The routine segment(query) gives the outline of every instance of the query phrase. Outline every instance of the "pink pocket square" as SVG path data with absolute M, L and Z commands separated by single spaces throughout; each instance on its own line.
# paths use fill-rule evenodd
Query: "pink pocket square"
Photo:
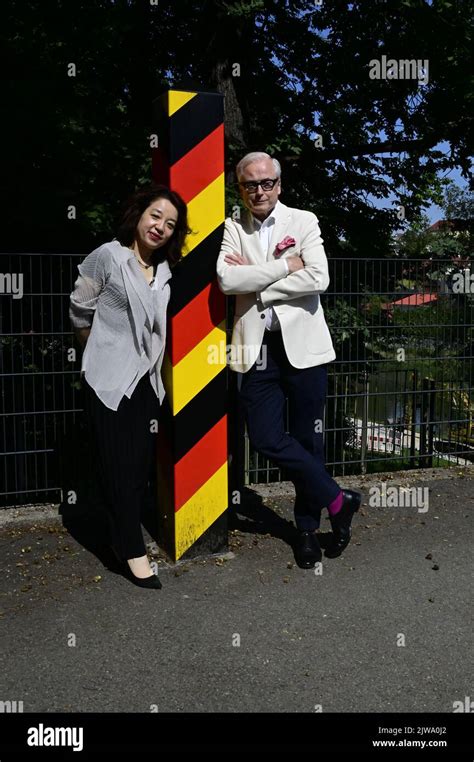
M 296 244 L 296 242 L 294 238 L 290 236 L 286 236 L 283 240 L 276 245 L 274 253 L 274 257 L 277 258 L 288 248 Z

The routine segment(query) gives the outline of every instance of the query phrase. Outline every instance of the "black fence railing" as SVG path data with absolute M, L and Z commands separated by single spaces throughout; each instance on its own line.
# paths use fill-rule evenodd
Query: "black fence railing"
M 329 367 L 329 385 L 324 427 L 328 471 L 335 476 L 406 468 L 459 465 L 474 462 L 473 389 L 474 293 L 469 292 L 469 265 L 462 270 L 452 261 L 329 259 L 331 284 L 322 301 L 338 357 Z M 73 339 L 68 317 L 68 299 L 83 255 L 3 254 L 0 278 L 0 375 L 2 406 L 0 417 L 0 431 L 2 455 L 0 505 L 7 506 L 29 503 L 59 502 L 68 484 L 67 474 L 82 447 L 83 424 L 79 350 Z M 235 425 L 234 464 L 239 463 L 239 480 L 248 483 L 279 481 L 287 476 L 252 450 L 241 422 Z
M 330 259 L 331 284 L 322 301 L 335 346 L 338 359 L 329 364 L 328 391 L 324 430 L 328 471 L 334 476 L 382 471 L 439 466 L 463 465 L 474 462 L 473 387 L 474 307 L 474 282 L 469 290 L 471 267 L 463 261 L 462 269 L 452 260 L 364 260 L 348 259 Z M 253 450 L 245 436 L 243 461 L 246 483 L 277 481 L 287 476 Z

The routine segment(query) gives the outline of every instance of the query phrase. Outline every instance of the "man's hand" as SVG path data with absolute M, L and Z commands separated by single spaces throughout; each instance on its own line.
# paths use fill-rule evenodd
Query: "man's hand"
M 227 264 L 232 265 L 249 265 L 250 263 L 245 256 L 241 255 L 235 252 L 225 255 L 224 260 Z M 297 256 L 292 256 L 288 257 L 284 260 L 288 263 L 289 273 L 297 272 L 299 270 L 304 268 L 304 264 L 301 257 Z
M 299 270 L 304 269 L 304 264 L 302 258 L 298 256 L 292 256 L 288 257 L 284 260 L 288 263 L 289 273 L 297 272 Z
M 224 260 L 227 264 L 234 265 L 249 265 L 250 263 L 245 256 L 241 255 L 234 251 L 233 253 L 225 255 Z

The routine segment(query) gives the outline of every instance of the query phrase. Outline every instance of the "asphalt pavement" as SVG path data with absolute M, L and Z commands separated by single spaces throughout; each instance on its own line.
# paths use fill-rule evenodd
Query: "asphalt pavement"
M 454 703 L 474 695 L 472 667 L 472 602 L 474 471 L 473 467 L 339 479 L 340 485 L 363 490 L 363 505 L 353 522 L 353 540 L 340 559 L 325 559 L 314 571 L 297 568 L 293 553 L 292 491 L 287 484 L 248 489 L 232 517 L 228 551 L 221 554 L 171 565 L 162 553 L 155 553 L 163 590 L 141 590 L 110 569 L 65 526 L 55 506 L 6 509 L 0 519 L 3 664 L 0 700 L 22 701 L 24 712 L 452 712 Z M 370 506 L 371 488 L 387 486 L 428 488 L 429 508 Z M 330 526 L 326 517 L 321 528 L 322 545 L 328 541 Z

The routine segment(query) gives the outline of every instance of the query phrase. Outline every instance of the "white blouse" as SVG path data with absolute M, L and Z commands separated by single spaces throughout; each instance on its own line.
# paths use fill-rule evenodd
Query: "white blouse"
M 124 395 L 130 398 L 140 379 L 148 372 L 152 386 L 161 404 L 165 394 L 161 374 L 166 338 L 166 312 L 169 301 L 171 272 L 167 261 L 158 262 L 153 283 L 148 284 L 132 251 L 114 240 L 99 247 L 89 254 L 78 268 L 79 274 L 70 297 L 69 316 L 74 329 L 92 327 L 82 358 L 81 372 L 104 404 L 115 411 Z

